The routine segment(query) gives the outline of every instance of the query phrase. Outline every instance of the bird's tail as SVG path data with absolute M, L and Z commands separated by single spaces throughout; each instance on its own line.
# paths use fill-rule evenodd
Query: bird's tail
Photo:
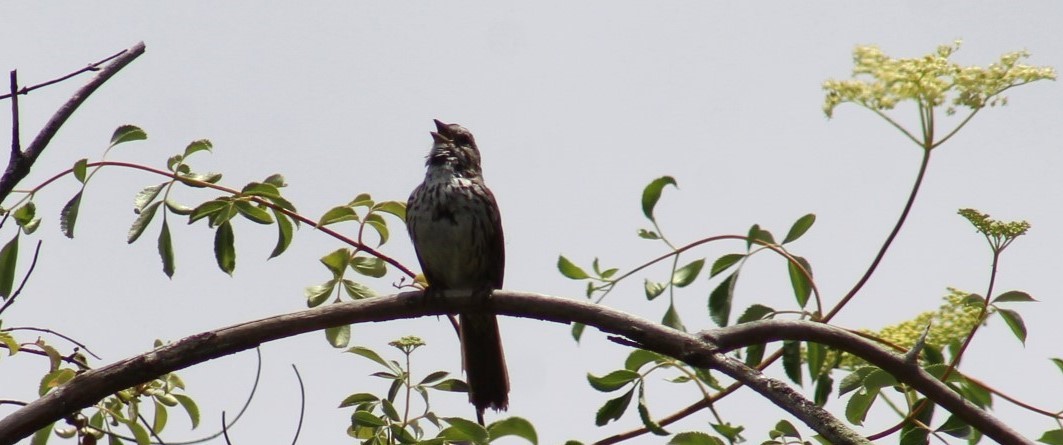
M 488 407 L 498 411 L 507 409 L 509 388 L 508 375 L 496 315 L 488 313 L 466 313 L 459 315 L 463 362 L 469 387 L 469 400 L 476 407 L 478 418 L 481 424 L 483 411 Z

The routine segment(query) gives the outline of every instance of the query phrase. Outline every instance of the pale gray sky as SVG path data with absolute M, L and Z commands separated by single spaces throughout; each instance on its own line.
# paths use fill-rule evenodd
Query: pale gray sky
M 640 189 L 654 177 L 672 174 L 681 188 L 667 190 L 657 212 L 670 237 L 680 243 L 720 233 L 742 233 L 755 222 L 782 234 L 800 214 L 815 212 L 819 222 L 794 249 L 810 260 L 829 303 L 854 283 L 895 221 L 918 165 L 918 149 L 870 112 L 844 105 L 830 122 L 821 113 L 823 79 L 848 77 L 854 45 L 876 43 L 892 56 L 916 57 L 961 37 L 966 43 L 954 58 L 964 64 L 988 64 L 1005 52 L 1027 48 L 1033 64 L 1063 67 L 1060 2 L 731 2 L 336 2 L 11 3 L 0 18 L 0 69 L 18 69 L 22 83 L 42 82 L 144 40 L 148 52 L 95 94 L 61 131 L 23 186 L 37 183 L 82 157 L 98 158 L 115 126 L 131 123 L 146 129 L 149 141 L 117 147 L 110 158 L 160 165 L 194 139 L 211 138 L 216 153 L 195 158 L 193 167 L 224 172 L 232 187 L 279 172 L 288 178 L 287 195 L 312 218 L 362 192 L 402 201 L 421 179 L 433 118 L 460 123 L 475 132 L 483 154 L 486 180 L 500 200 L 507 237 L 507 287 L 580 298 L 583 286 L 560 276 L 553 267 L 560 252 L 585 265 L 598 255 L 605 265 L 627 268 L 662 252 L 660 245 L 638 239 Z M 876 276 L 837 322 L 848 327 L 880 327 L 937 306 L 947 285 L 982 293 L 988 277 L 989 250 L 955 209 L 973 206 L 1002 219 L 1028 219 L 1034 229 L 1006 252 L 997 289 L 1025 289 L 1042 302 L 1020 307 L 1031 333 L 1024 349 L 997 319 L 976 340 L 963 369 L 1032 404 L 1056 410 L 1063 381 L 1046 357 L 1059 356 L 1061 268 L 1061 92 L 1059 83 L 1046 82 L 1014 90 L 1008 108 L 987 110 L 937 153 L 913 216 Z M 305 308 L 302 288 L 328 278 L 316 259 L 340 244 L 304 227 L 290 252 L 266 263 L 275 229 L 242 224 L 237 227 L 238 263 L 234 279 L 218 271 L 210 254 L 210 234 L 201 226 L 174 224 L 178 273 L 172 281 L 162 275 L 154 244 L 157 224 L 132 248 L 124 242 L 136 190 L 161 180 L 138 172 L 107 169 L 92 180 L 84 200 L 76 240 L 66 240 L 58 233 L 55 215 L 77 188 L 69 178 L 39 195 L 44 247 L 36 275 L 4 320 L 6 326 L 49 326 L 84 341 L 109 362 L 147 350 L 154 338 L 172 340 L 228 324 Z M 594 411 L 608 398 L 585 385 L 585 372 L 600 374 L 620 366 L 624 350 L 592 332 L 576 347 L 563 326 L 504 318 L 502 324 L 513 385 L 510 413 L 535 421 L 543 444 L 578 439 L 589 442 L 638 424 L 634 413 L 604 428 L 593 428 Z M 297 363 L 308 386 L 307 415 L 302 443 L 342 443 L 349 411 L 334 408 L 349 393 L 385 390 L 366 361 L 332 351 L 318 334 L 264 346 L 263 386 L 245 421 L 231 430 L 237 443 L 282 443 L 294 428 L 299 393 L 288 364 Z M 254 354 L 243 354 L 182 372 L 205 414 L 200 431 L 185 434 L 182 416 L 171 416 L 170 438 L 192 438 L 218 427 L 221 409 L 233 414 L 249 388 Z M 430 341 L 414 372 L 459 368 L 456 345 L 446 323 L 425 319 L 355 327 L 353 342 L 384 350 L 387 341 L 408 333 Z M 756 259 L 739 285 L 736 308 L 763 301 L 784 308 L 791 300 L 782 262 Z M 23 97 L 23 138 L 27 140 L 79 83 L 79 79 Z M 749 440 L 764 440 L 762 427 L 782 417 L 763 402 L 744 395 L 719 406 L 726 419 L 750 426 Z M 28 356 L 5 361 L 0 397 L 31 398 L 44 363 Z M 709 327 L 703 304 L 713 284 L 700 280 L 679 299 L 688 328 Z M 644 303 L 640 278 L 614 293 L 605 303 L 658 319 L 665 308 Z M 1034 438 L 1052 423 L 998 402 L 999 413 Z M 667 414 L 696 398 L 686 389 L 651 398 L 654 414 Z M 411 266 L 416 263 L 405 237 L 397 230 L 387 250 Z M 451 413 L 472 416 L 461 396 L 436 397 Z M 742 245 L 712 245 L 689 255 L 715 258 Z M 669 430 L 705 429 L 708 416 L 696 416 Z M 181 191 L 188 204 L 211 195 Z M 396 273 L 373 285 L 387 293 Z

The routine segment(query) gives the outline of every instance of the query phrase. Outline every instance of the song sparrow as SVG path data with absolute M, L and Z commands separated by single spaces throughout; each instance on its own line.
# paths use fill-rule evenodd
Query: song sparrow
M 467 295 L 486 300 L 493 290 L 502 288 L 505 258 L 500 214 L 493 194 L 484 184 L 480 162 L 480 155 L 471 132 L 459 125 L 435 121 L 437 131 L 431 133 L 434 143 L 426 161 L 427 171 L 424 181 L 413 192 L 408 201 L 406 222 L 422 271 L 429 285 L 428 291 L 430 298 L 452 293 Z M 482 425 L 484 409 L 505 410 L 508 405 L 509 381 L 496 316 L 490 312 L 476 311 L 459 314 L 459 321 L 463 363 L 469 386 L 469 400 L 476 408 L 478 419 Z

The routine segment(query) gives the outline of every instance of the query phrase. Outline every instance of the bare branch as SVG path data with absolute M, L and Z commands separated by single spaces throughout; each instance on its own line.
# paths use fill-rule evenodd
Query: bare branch
M 33 164 L 61 127 L 79 106 L 104 83 L 145 51 L 145 45 L 140 42 L 115 57 L 104 67 L 85 85 L 73 94 L 53 115 L 30 144 L 25 150 L 12 151 L 9 163 L 3 175 L 0 179 L 0 203 L 4 200 L 19 182 L 27 176 Z M 11 99 L 17 102 L 17 94 Z

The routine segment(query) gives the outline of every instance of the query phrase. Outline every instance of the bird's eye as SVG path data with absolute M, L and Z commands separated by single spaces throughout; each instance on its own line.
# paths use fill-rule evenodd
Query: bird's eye
M 454 144 L 465 146 L 472 145 L 472 137 L 467 133 L 461 132 L 463 133 L 456 133 L 453 138 Z

